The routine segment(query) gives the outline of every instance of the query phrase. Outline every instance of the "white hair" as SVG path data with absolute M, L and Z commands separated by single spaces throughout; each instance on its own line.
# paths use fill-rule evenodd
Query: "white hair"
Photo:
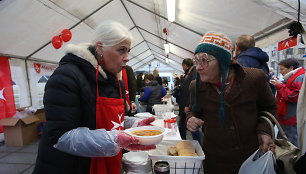
M 107 21 L 101 24 L 97 27 L 93 36 L 92 42 L 93 46 L 97 41 L 101 41 L 103 43 L 103 47 L 110 47 L 120 43 L 121 42 L 127 40 L 132 41 L 133 38 L 131 33 L 126 27 L 119 23 L 115 21 Z

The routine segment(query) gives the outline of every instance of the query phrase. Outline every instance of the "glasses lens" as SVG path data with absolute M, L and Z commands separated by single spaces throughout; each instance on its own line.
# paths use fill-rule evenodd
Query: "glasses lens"
M 206 53 L 199 53 L 195 55 L 194 60 L 194 64 L 197 65 L 206 66 L 210 63 L 209 62 L 215 59 L 214 56 L 210 55 Z

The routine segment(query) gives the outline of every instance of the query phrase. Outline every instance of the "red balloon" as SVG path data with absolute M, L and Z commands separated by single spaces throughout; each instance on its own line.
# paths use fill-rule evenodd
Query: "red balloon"
M 55 36 L 53 37 L 51 42 L 53 46 L 55 49 L 59 49 L 62 45 L 62 41 L 61 37 L 57 36 Z
M 61 37 L 64 42 L 69 42 L 67 41 L 71 40 L 72 36 L 72 34 L 70 30 L 68 29 L 64 29 L 63 31 L 62 29 L 61 36 Z

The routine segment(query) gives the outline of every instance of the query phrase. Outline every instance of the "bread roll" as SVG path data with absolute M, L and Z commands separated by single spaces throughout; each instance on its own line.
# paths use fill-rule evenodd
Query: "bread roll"
M 194 148 L 191 142 L 187 141 L 183 141 L 178 143 L 177 143 L 176 147 L 178 151 L 185 149 L 194 149 Z
M 178 156 L 178 153 L 176 147 L 172 147 L 174 146 L 170 147 L 169 147 L 167 151 L 168 155 L 173 156 Z
M 199 156 L 195 153 L 197 152 L 189 151 L 183 151 L 179 152 L 179 155 L 177 156 Z
M 196 151 L 195 153 L 195 148 L 193 146 L 191 142 L 187 141 L 183 141 L 178 143 L 177 142 L 176 148 L 179 156 L 197 156 Z

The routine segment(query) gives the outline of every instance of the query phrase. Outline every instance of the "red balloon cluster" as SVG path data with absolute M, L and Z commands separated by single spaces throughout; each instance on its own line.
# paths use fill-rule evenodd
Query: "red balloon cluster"
M 58 36 L 54 36 L 51 41 L 52 44 L 55 49 L 57 49 L 61 48 L 63 41 L 66 42 L 70 41 L 72 37 L 72 34 L 70 30 L 68 29 L 64 29 L 60 32 L 62 33 Z

